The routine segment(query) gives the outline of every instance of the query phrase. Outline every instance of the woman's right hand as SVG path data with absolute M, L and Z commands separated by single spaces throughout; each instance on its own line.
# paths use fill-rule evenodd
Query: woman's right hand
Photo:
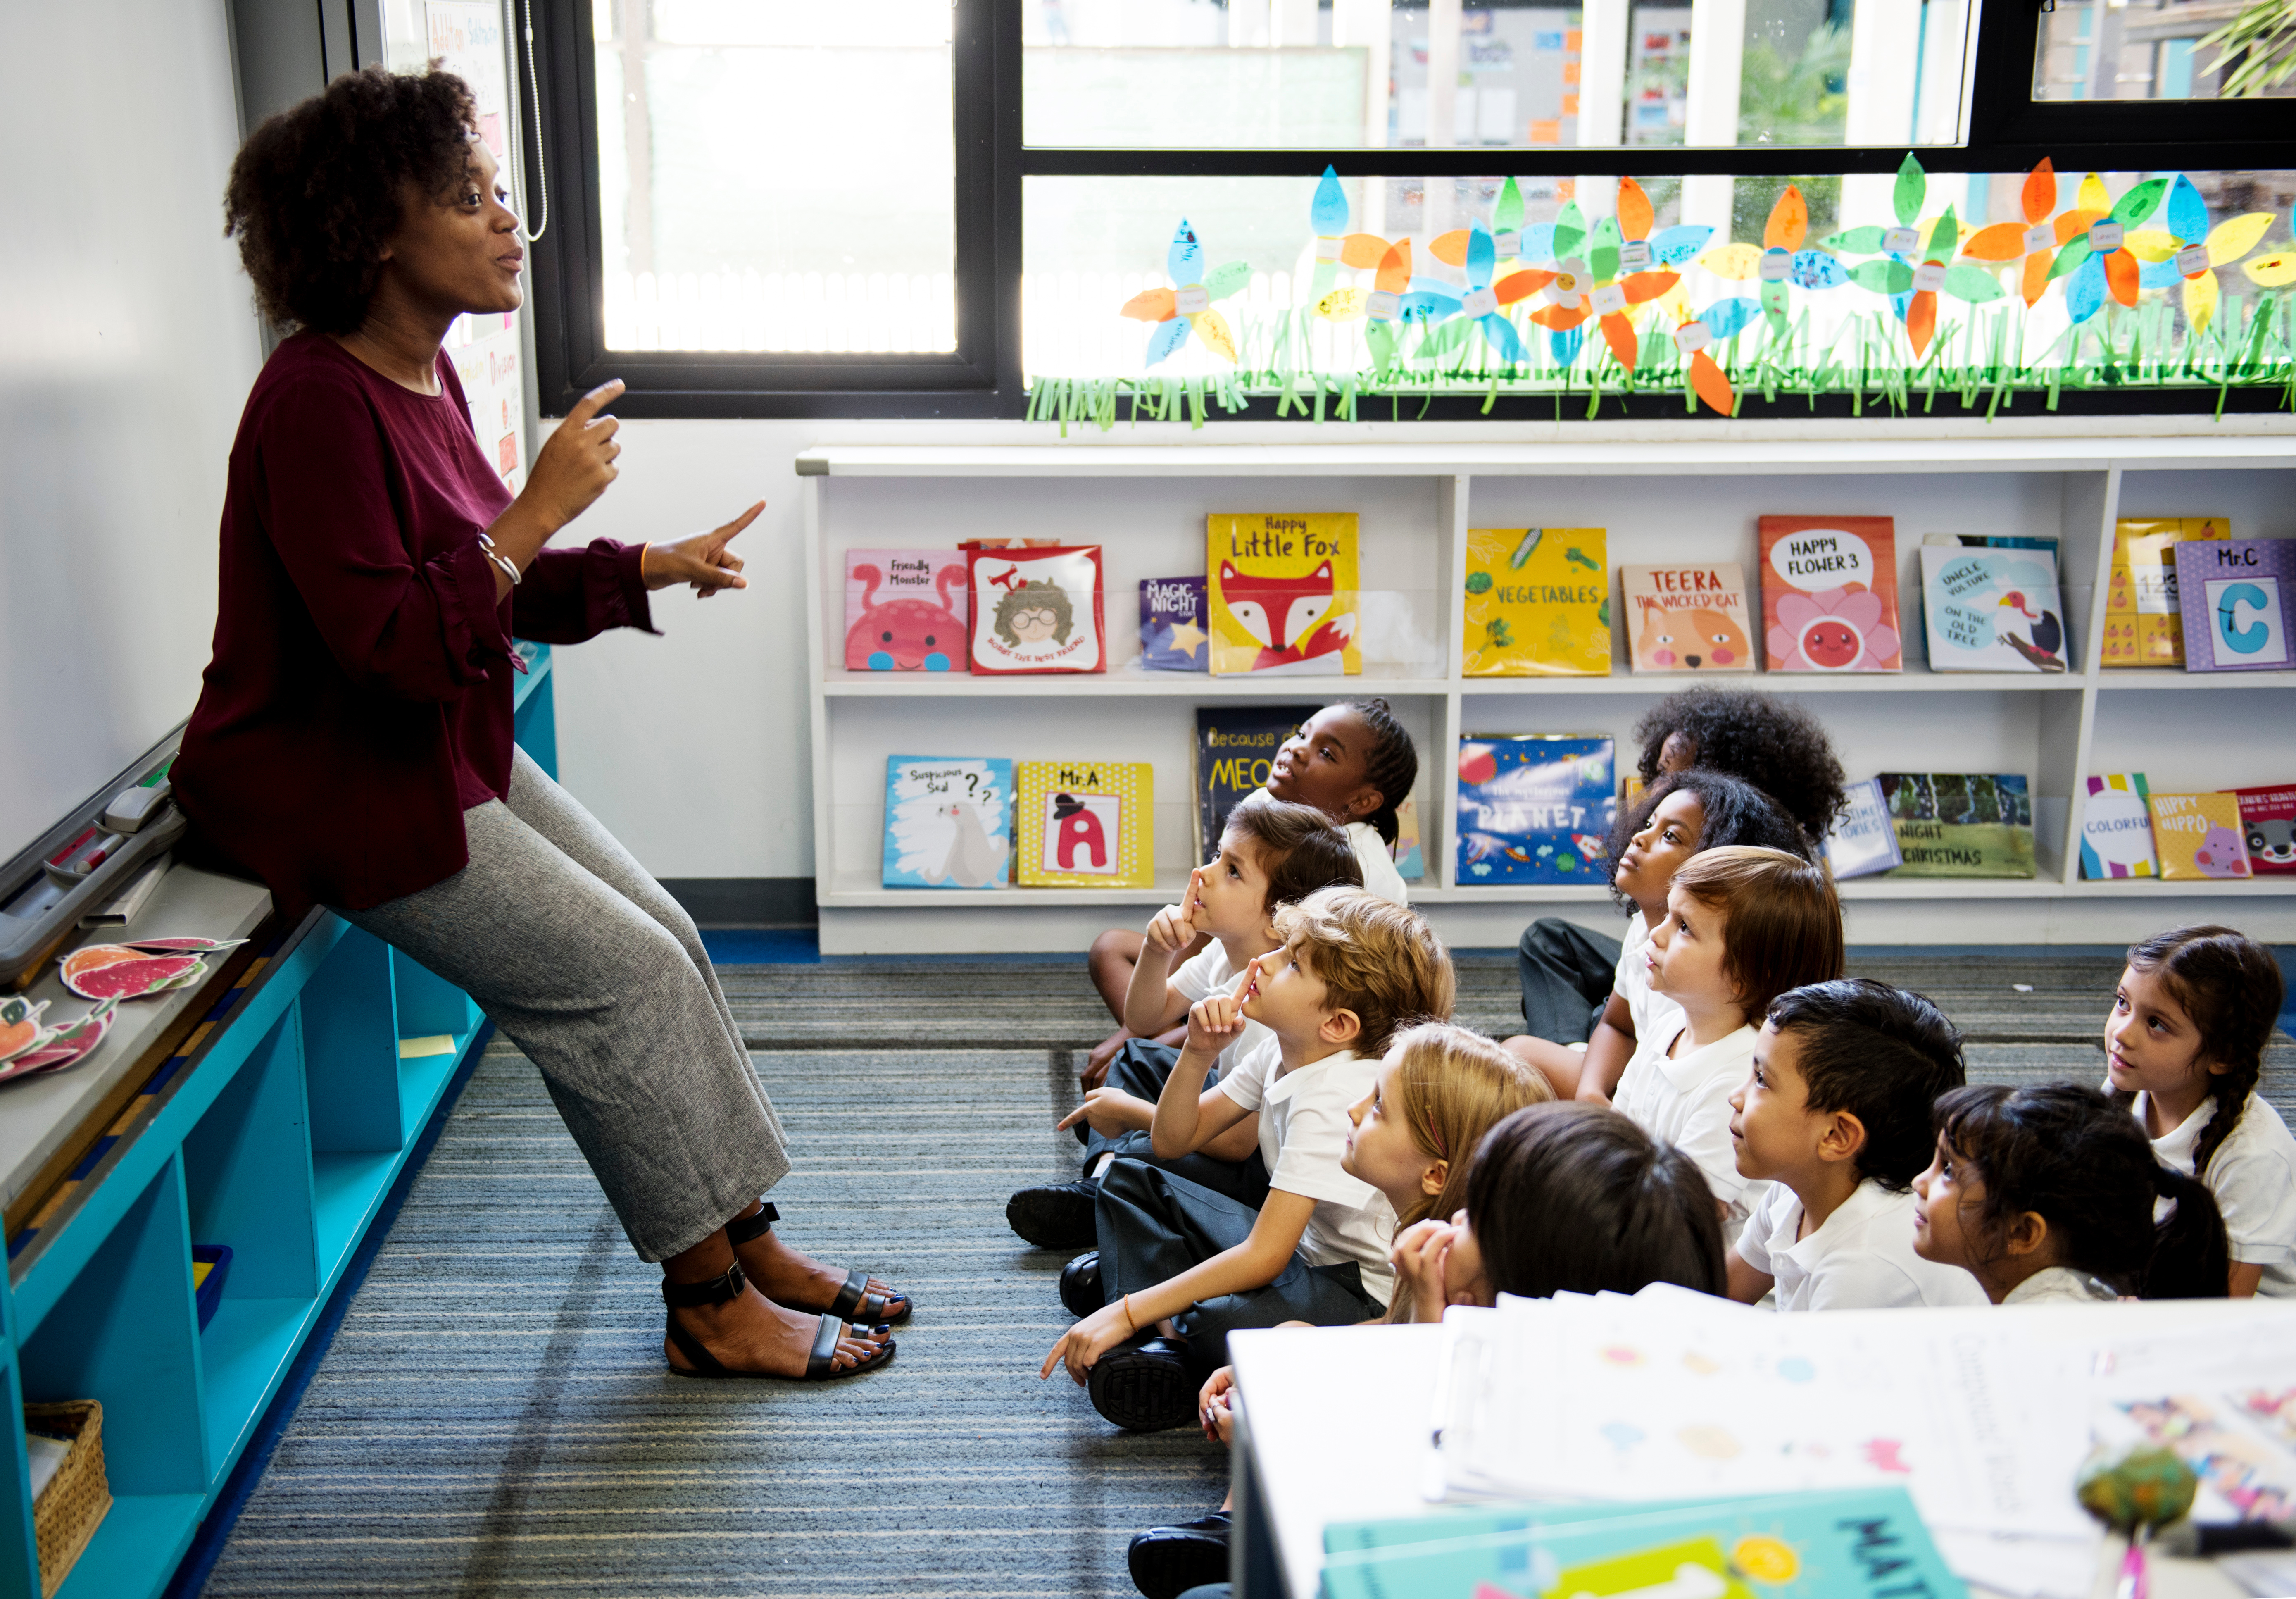
M 519 499 L 541 524 L 545 540 L 587 509 L 619 475 L 614 461 L 622 451 L 615 438 L 619 419 L 597 414 L 623 392 L 624 383 L 617 378 L 582 396 L 537 453 Z

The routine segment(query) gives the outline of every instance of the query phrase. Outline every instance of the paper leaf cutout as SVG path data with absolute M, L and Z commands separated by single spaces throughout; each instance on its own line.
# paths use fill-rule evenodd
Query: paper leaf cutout
M 1524 204 L 1515 177 L 1510 176 L 1505 180 L 1502 189 L 1494 204 L 1492 222 L 1495 231 L 1520 231 L 1524 215 Z
M 1357 269 L 1369 269 L 1376 266 L 1390 246 L 1388 241 L 1365 232 L 1347 234 L 1343 240 L 1340 259 L 1342 265 Z
M 1225 299 L 1247 286 L 1251 276 L 1249 263 L 1240 260 L 1227 263 L 1214 270 L 1204 278 L 1202 284 L 1210 299 Z
M 1479 221 L 1471 227 L 1464 265 L 1469 287 L 1478 289 L 1489 287 L 1496 263 L 1496 248 L 1491 234 Z
M 2050 273 L 2051 279 L 2064 277 L 2076 272 L 2089 262 L 2092 254 L 2085 235 L 2070 241 L 2059 250 Z
M 1619 233 L 1625 240 L 1643 240 L 1648 236 L 1654 217 L 1652 206 L 1645 192 L 1630 176 L 1620 178 L 1617 206 L 1617 225 Z
M 1373 322 L 1366 327 L 1365 334 L 1365 341 L 1378 370 L 1383 373 L 1393 364 L 1397 352 L 1397 335 L 1392 322 Z
M 1126 317 L 1153 323 L 1170 321 L 1177 314 L 1175 291 L 1169 288 L 1158 288 L 1142 291 L 1126 303 L 1119 313 Z
M 1897 173 L 1892 195 L 1894 211 L 1898 224 L 1903 226 L 1913 226 L 1920 217 L 1926 193 L 1926 176 L 1917 160 L 1909 152 Z
M 2059 214 L 2053 225 L 2057 242 L 2062 245 L 2079 239 L 2084 240 L 2090 226 L 2097 221 L 2103 220 L 2106 214 L 2103 210 L 2076 209 Z
M 1669 272 L 1645 272 L 1628 275 L 1620 283 L 1630 305 L 1637 305 L 1658 299 L 1679 283 L 1679 275 Z
M 1390 246 L 1381 258 L 1374 286 L 1381 291 L 1400 293 L 1408 286 L 1411 266 L 1411 247 L 1407 238 Z
M 2207 271 L 2186 280 L 2182 283 L 2182 306 L 2187 322 L 2195 332 L 2204 332 L 2214 317 L 2219 300 L 2218 283 L 2214 271 Z
M 1320 236 L 1336 236 L 1346 232 L 1349 217 L 1349 208 L 1345 192 L 1332 166 L 1328 164 L 1318 183 L 1311 202 L 1310 219 L 1314 232 Z
M 1636 364 L 1637 353 L 1636 335 L 1631 324 L 1624 316 L 1613 314 L 1600 317 L 1600 328 L 1612 354 L 1627 370 L 1632 371 Z
M 1211 350 L 1231 363 L 1237 362 L 1237 351 L 1232 332 L 1223 315 L 1215 308 L 1191 316 L 1189 319 L 1198 338 Z
M 2111 218 L 2129 226 L 2146 220 L 2158 209 L 2169 187 L 2169 179 L 2153 177 L 2130 187 L 2110 209 Z
M 1821 247 L 1830 250 L 1857 254 L 1879 252 L 1882 248 L 1883 231 L 1879 226 L 1864 226 L 1840 231 L 1820 241 Z
M 1486 338 L 1505 360 L 1519 364 L 1525 359 L 1526 354 L 1519 335 L 1512 324 L 1504 317 L 1492 314 L 1480 318 L 1477 324 Z
M 1539 223 L 1521 229 L 1518 258 L 1524 261 L 1547 261 L 1555 258 L 1556 227 L 1554 223 Z
M 1814 291 L 1842 286 L 1850 281 L 1849 272 L 1835 257 L 1823 250 L 1806 249 L 1793 253 L 1790 268 L 1791 281 L 1799 286 Z
M 2100 308 L 2104 296 L 2105 285 L 2101 258 L 2087 254 L 2083 244 L 2084 258 L 2067 278 L 2064 296 L 2069 321 L 2075 324 L 2085 322 Z
M 1177 316 L 1160 324 L 1152 333 L 1144 364 L 1152 366 L 1160 363 L 1177 350 L 1187 340 L 1192 330 L 1191 321 Z
M 2296 283 L 2296 253 L 2282 250 L 2243 263 L 2242 269 L 2249 278 L 2261 287 L 2284 287 Z
M 1678 266 L 1693 258 L 1712 235 L 1714 229 L 1708 226 L 1677 225 L 1660 231 L 1650 240 L 1653 264 Z
M 2183 246 L 2183 241 L 2169 233 L 2155 228 L 2126 234 L 2122 248 L 2133 254 L 2142 262 L 2156 263 L 2169 260 Z
M 1364 315 L 1368 299 L 1367 292 L 1358 288 L 1343 288 L 1331 291 L 1315 303 L 1314 313 L 1317 316 L 1334 320 L 1345 320 Z
M 2125 250 L 2107 253 L 2101 258 L 2105 282 L 2113 298 L 2123 306 L 2132 308 L 2136 305 L 2138 292 L 2139 262 Z
M 1734 394 L 1726 374 L 1702 348 L 1693 355 L 1689 367 L 1689 377 L 1693 390 L 1702 402 L 1719 415 L 1729 416 L 1734 409 Z
M 2161 219 L 2169 232 L 2187 243 L 2201 242 L 2209 232 L 2207 207 L 2188 176 L 2180 173 L 2172 181 L 2161 212 Z
M 1989 272 L 1979 266 L 1964 263 L 1949 266 L 1945 276 L 1945 291 L 1968 303 L 1982 303 L 2005 297 L 2006 291 L 1997 279 Z
M 2028 175 L 2021 191 L 2021 208 L 2028 225 L 2037 224 L 2046 219 L 2056 207 L 2056 179 L 2051 159 L 2044 157 Z
M 2093 171 L 2084 176 L 2079 188 L 2076 201 L 2077 209 L 2104 213 L 2111 209 L 2112 203 L 2109 193 L 2100 175 Z
M 1565 328 L 1550 332 L 1548 339 L 1550 355 L 1558 365 L 1568 366 L 1575 361 L 1583 348 L 1584 330 L 1574 324 Z
M 1587 251 L 1588 266 L 1597 282 L 1608 281 L 1615 276 L 1618 271 L 1620 232 L 1616 219 L 1606 217 L 1600 219 L 1594 227 Z
M 2034 252 L 2026 258 L 2023 266 L 2021 283 L 2022 298 L 2029 308 L 2037 304 L 2047 288 L 2053 258 L 2046 252 Z
M 1203 274 L 1203 253 L 1198 236 L 1189 223 L 1184 218 L 1178 226 L 1168 252 L 1167 274 L 1176 286 L 1185 286 L 1201 283 Z
M 1925 250 L 1926 259 L 1939 262 L 1949 260 L 1959 248 L 1960 235 L 1955 209 L 1949 205 L 1930 230 Z
M 245 943 L 244 939 L 220 940 L 198 937 L 159 937 L 123 940 L 124 947 L 148 953 L 217 953 L 237 947 Z
M 1890 257 L 1861 263 L 1850 270 L 1849 277 L 1857 286 L 1884 296 L 1905 293 L 1912 288 L 1913 268 L 1904 262 Z
M 2236 261 L 2254 248 L 2272 225 L 2276 214 L 2269 211 L 2247 213 L 2226 219 L 2208 234 L 2205 241 L 2211 266 L 2225 266 Z
M 1750 243 L 1732 242 L 1717 247 L 1700 258 L 1700 265 L 1718 276 L 1738 282 L 1754 278 L 1763 250 Z
M 1924 354 L 1934 334 L 1936 320 L 1936 293 L 1927 291 L 1914 294 L 1906 313 L 1906 325 L 1914 352 L 1917 357 Z
M 1798 250 L 1804 242 L 1808 226 L 1807 204 L 1798 187 L 1790 184 L 1773 208 L 1765 227 L 1764 249 Z
M 1498 303 L 1504 305 L 1516 303 L 1554 281 L 1555 274 L 1550 271 L 1529 269 L 1512 273 L 1494 285 L 1495 294 Z
M 1451 266 L 1464 266 L 1469 240 L 1469 229 L 1454 229 L 1436 236 L 1429 244 L 1430 252 L 1439 260 Z
M 1577 255 L 1586 240 L 1586 227 L 1583 214 L 1574 200 L 1564 203 L 1554 222 L 1551 258 L 1558 259 Z
M 1751 323 L 1761 310 L 1758 300 L 1745 297 L 1734 297 L 1718 301 L 1707 308 L 1702 316 L 1713 338 L 1718 340 L 1726 340 L 1736 334 Z
M 2025 253 L 2024 239 L 2025 225 L 2015 223 L 2000 223 L 1980 229 L 1963 245 L 1963 254 L 1975 259 L 1992 261 L 2006 261 L 2017 259 Z

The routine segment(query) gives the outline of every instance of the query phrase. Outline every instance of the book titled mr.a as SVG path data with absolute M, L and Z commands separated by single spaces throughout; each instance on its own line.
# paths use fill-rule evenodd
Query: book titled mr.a
M 1021 887 L 1149 887 L 1153 882 L 1152 771 L 1148 762 L 1080 761 L 1022 761 L 1016 763 L 1015 879 Z

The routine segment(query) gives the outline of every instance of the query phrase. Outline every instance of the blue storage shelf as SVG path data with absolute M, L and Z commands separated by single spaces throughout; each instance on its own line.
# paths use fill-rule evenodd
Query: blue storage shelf
M 164 1591 L 458 1070 L 486 1035 L 485 1019 L 467 996 L 418 964 L 323 911 L 279 943 L 233 1004 L 196 1033 L 164 1084 L 112 1127 L 119 1135 L 13 1261 L 0 1288 L 0 1402 L 12 1419 L 25 1400 L 94 1398 L 102 1402 L 104 1449 L 114 1504 L 59 1593 L 67 1599 L 143 1599 Z M 0 1599 L 34 1599 L 41 1593 L 22 1431 L 12 1421 L 0 1453 L 0 1489 L 13 1488 L 0 1515 Z M 555 775 L 549 650 L 539 647 L 514 693 L 519 742 Z M 233 1261 L 212 1322 L 200 1329 L 190 1271 L 193 1243 L 228 1245 Z M 401 1040 L 442 1036 L 448 1050 L 401 1059 Z

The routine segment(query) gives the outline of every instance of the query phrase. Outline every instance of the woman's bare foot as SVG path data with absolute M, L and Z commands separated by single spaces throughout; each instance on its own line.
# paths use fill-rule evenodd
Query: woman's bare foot
M 718 1305 L 671 1308 L 681 1327 L 724 1365 L 734 1371 L 757 1371 L 792 1378 L 805 1377 L 820 1321 L 819 1314 L 791 1310 L 775 1304 L 747 1286 L 736 1299 Z M 849 1370 L 876 1355 L 882 1345 L 848 1327 L 837 1344 L 832 1364 L 838 1370 Z M 678 1371 L 697 1369 L 667 1336 L 664 1344 L 665 1359 Z
M 733 1248 L 744 1273 L 764 1298 L 782 1306 L 814 1306 L 824 1312 L 832 1306 L 847 1280 L 847 1273 L 822 1264 L 786 1245 L 773 1230 L 767 1230 Z M 906 1298 L 884 1281 L 873 1275 L 867 1279 L 866 1293 L 881 1296 L 884 1311 L 871 1321 L 887 1321 L 898 1316 L 907 1308 Z M 755 1216 L 760 1207 L 753 1205 L 745 1210 L 739 1219 Z

